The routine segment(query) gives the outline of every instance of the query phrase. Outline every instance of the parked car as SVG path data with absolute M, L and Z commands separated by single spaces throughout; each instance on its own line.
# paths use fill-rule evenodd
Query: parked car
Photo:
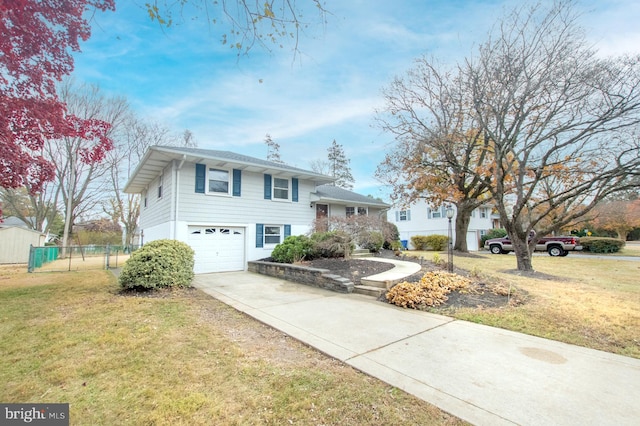
M 572 236 L 550 236 L 541 238 L 537 243 L 535 247 L 535 251 L 546 251 L 551 256 L 567 256 L 570 251 L 579 251 L 583 249 L 579 242 L 579 238 Z M 493 254 L 507 254 L 514 250 L 510 239 L 507 236 L 502 238 L 498 238 L 490 239 L 485 242 L 484 248 L 488 250 Z

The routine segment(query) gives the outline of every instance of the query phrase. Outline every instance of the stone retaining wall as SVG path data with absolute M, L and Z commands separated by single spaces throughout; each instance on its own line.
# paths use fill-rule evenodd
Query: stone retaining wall
M 353 293 L 354 285 L 349 279 L 333 274 L 329 270 L 290 264 L 262 261 L 248 261 L 248 268 L 249 271 L 295 282 L 311 286 L 330 290 L 342 293 Z

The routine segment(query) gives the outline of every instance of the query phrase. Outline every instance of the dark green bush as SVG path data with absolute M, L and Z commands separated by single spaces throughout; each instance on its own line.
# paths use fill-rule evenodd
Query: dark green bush
M 139 290 L 174 287 L 189 287 L 193 278 L 194 252 L 188 244 L 179 241 L 166 239 L 149 242 L 134 252 L 124 266 L 119 277 L 119 282 L 122 288 Z
M 507 231 L 503 228 L 495 228 L 487 231 L 487 233 L 481 237 L 481 246 L 484 246 L 484 244 L 487 240 L 495 238 L 502 238 L 507 236 Z
M 276 246 L 272 252 L 271 256 L 275 262 L 284 263 L 294 263 L 311 257 L 313 245 L 312 241 L 307 237 L 303 235 L 298 236 L 289 236 L 281 243 Z
M 358 236 L 358 245 L 362 248 L 374 253 L 379 252 L 382 247 L 384 243 L 384 238 L 382 233 L 377 231 L 362 231 Z
M 343 231 L 330 231 L 328 232 L 315 233 L 310 236 L 313 244 L 312 256 L 330 258 L 343 257 L 348 258 L 355 247 L 351 236 L 347 233 Z
M 625 241 L 620 239 L 603 237 L 581 237 L 580 240 L 580 244 L 583 248 L 583 250 L 588 251 L 595 253 L 614 253 L 618 251 L 625 246 Z
M 448 241 L 448 237 L 444 235 L 432 235 L 424 236 L 419 235 L 411 237 L 411 241 L 413 246 L 416 250 L 427 250 L 440 251 L 445 250 Z

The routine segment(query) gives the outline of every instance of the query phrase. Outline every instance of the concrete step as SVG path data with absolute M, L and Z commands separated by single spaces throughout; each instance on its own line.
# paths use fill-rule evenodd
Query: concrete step
M 387 290 L 388 286 L 388 282 L 384 281 L 370 280 L 366 278 L 361 278 L 360 280 L 360 284 L 364 286 L 379 288 Z
M 385 289 L 379 287 L 375 287 L 364 285 L 355 285 L 354 288 L 353 293 L 365 295 L 370 296 L 377 298 L 381 296 L 385 290 Z

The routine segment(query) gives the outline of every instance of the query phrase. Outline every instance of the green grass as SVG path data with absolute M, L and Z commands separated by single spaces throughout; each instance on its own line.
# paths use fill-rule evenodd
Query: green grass
M 525 297 L 525 304 L 494 309 L 472 308 L 449 309 L 446 314 L 462 319 L 628 356 L 640 358 L 640 262 L 574 256 L 570 255 L 566 257 L 534 256 L 533 266 L 537 274 L 532 276 L 513 274 L 517 267 L 515 255 L 493 255 L 481 251 L 478 256 L 464 256 L 454 255 L 454 265 L 487 279 L 498 280 L 508 284 Z M 433 258 L 434 252 L 408 252 L 412 255 L 423 256 L 427 261 Z M 439 253 L 440 258 L 446 259 L 446 254 Z
M 187 290 L 165 293 L 160 297 L 120 296 L 114 276 L 104 270 L 49 274 L 29 274 L 10 268 L 0 268 L 0 352 L 3 361 L 0 365 L 0 400 L 4 402 L 70 402 L 71 424 L 117 425 L 122 424 L 174 425 L 223 424 L 339 424 L 344 425 L 381 424 L 463 424 L 460 420 L 422 401 L 325 356 L 234 310 L 197 290 Z

